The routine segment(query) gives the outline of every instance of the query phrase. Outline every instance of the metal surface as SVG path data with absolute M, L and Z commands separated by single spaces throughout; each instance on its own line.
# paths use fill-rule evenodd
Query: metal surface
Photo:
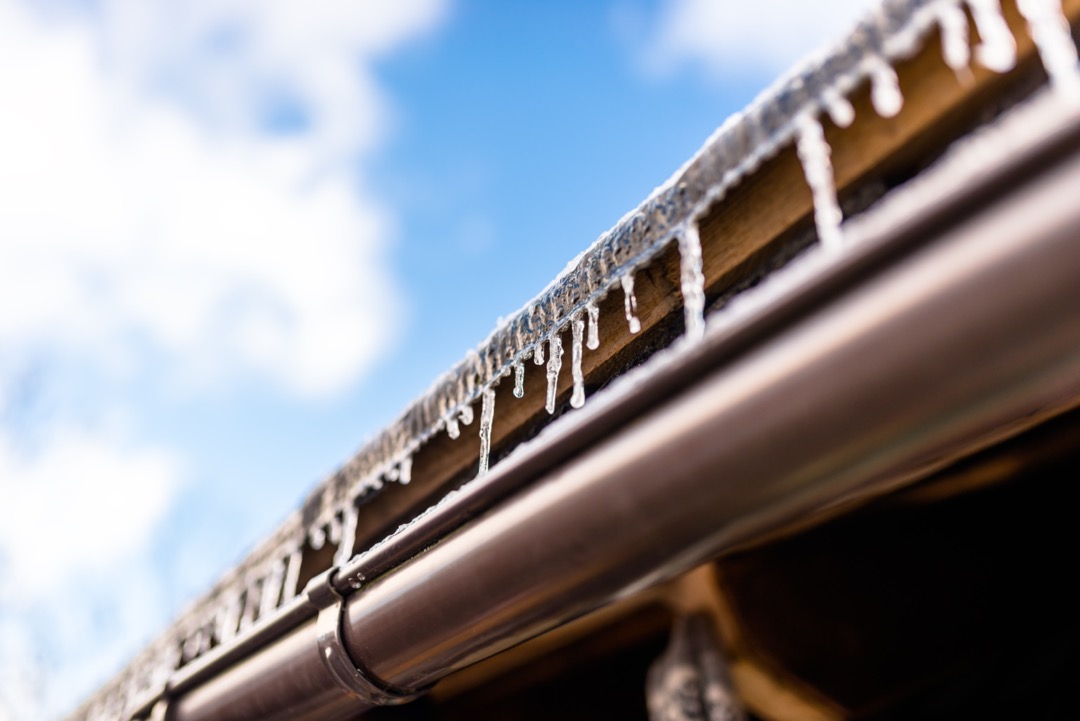
M 587 449 L 539 464 L 544 476 L 347 599 L 343 632 L 348 654 L 383 683 L 405 688 L 425 686 L 454 671 L 772 530 L 880 493 L 1075 403 L 1080 391 L 1080 208 L 1074 199 L 1080 173 L 1073 133 L 1058 165 L 1030 182 L 1018 172 L 1010 195 L 991 194 L 989 206 L 947 231 L 925 227 L 925 218 L 895 218 L 889 232 L 934 234 L 933 242 L 835 297 L 827 297 L 791 327 L 718 356 L 711 370 L 689 376 L 684 388 L 648 411 L 594 434 Z M 264 718 L 345 719 L 365 709 L 335 685 L 318 654 L 315 624 L 311 622 L 173 701 L 169 715 L 176 721 Z
M 967 446 L 969 450 L 1023 419 L 1073 401 L 1080 390 L 1080 218 L 1074 198 L 1080 179 L 1080 163 L 1064 176 L 997 208 L 935 247 L 889 271 L 877 282 L 755 351 L 484 517 L 375 583 L 348 603 L 346 638 L 352 650 L 380 677 L 401 685 L 424 684 L 553 627 L 645 585 L 667 578 L 758 534 L 865 493 L 876 493 Z
M 357 667 L 343 641 L 342 626 L 343 596 L 334 588 L 333 579 L 338 570 L 334 568 L 313 579 L 308 596 L 319 609 L 316 622 L 318 653 L 328 673 L 342 690 L 361 703 L 367 705 L 395 705 L 414 700 L 422 691 L 406 690 L 380 683 L 363 669 Z

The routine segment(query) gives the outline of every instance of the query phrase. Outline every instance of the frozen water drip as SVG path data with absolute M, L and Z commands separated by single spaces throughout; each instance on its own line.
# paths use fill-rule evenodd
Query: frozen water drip
M 1064 14 L 1059 0 L 1018 0 L 1017 7 L 1027 22 L 1030 34 L 1035 44 L 1044 67 L 1056 92 L 1063 94 L 1074 102 L 1080 101 L 1080 70 L 1076 45 L 1073 39 L 1069 22 Z
M 842 215 L 837 199 L 830 156 L 831 152 L 820 123 L 809 114 L 803 114 L 796 120 L 797 132 L 797 153 L 803 167 L 805 177 L 812 193 L 816 228 L 821 245 L 830 250 L 842 247 L 843 239 L 841 227 Z
M 561 369 L 563 350 L 561 338 L 557 329 L 549 340 L 549 356 L 547 362 L 547 384 L 546 409 L 549 414 L 554 414 L 558 382 L 558 377 Z
M 514 366 L 515 383 L 514 384 L 513 395 L 517 398 L 523 398 L 524 394 L 524 377 L 525 367 L 522 362 L 516 362 Z
M 478 475 L 485 475 L 489 468 L 489 460 L 491 445 L 491 436 L 494 410 L 495 392 L 492 387 L 485 387 L 481 395 L 481 412 L 479 429 L 480 443 L 480 454 Z
M 938 11 L 938 21 L 940 28 L 943 57 L 945 62 L 962 82 L 970 82 L 973 78 L 970 68 L 971 54 L 969 40 L 969 30 L 967 17 L 962 7 L 951 3 L 942 3 Z
M 867 59 L 871 83 L 871 101 L 876 113 L 885 118 L 895 117 L 903 107 L 903 96 L 899 87 L 898 77 L 894 69 L 886 60 L 879 56 L 874 56 Z
M 599 348 L 599 306 L 595 303 L 589 303 L 586 307 L 588 318 L 588 333 L 586 343 L 586 347 L 591 350 L 595 350 Z
M 573 383 L 573 389 L 570 403 L 573 408 L 581 408 L 585 402 L 584 380 L 582 367 L 583 339 L 585 327 L 585 322 L 579 313 L 571 319 L 572 341 L 572 363 L 571 367 Z
M 697 223 L 687 222 L 679 236 L 678 244 L 680 253 L 680 276 L 685 318 L 685 337 L 692 339 L 700 339 L 705 333 L 704 312 L 705 300 L 702 250 Z
M 980 44 L 976 47 L 975 54 L 981 64 L 991 70 L 1001 73 L 1009 71 L 1016 65 L 1016 42 L 1002 13 L 999 0 L 967 0 L 980 38 Z
M 640 320 L 637 316 L 637 302 L 634 290 L 634 278 L 632 270 L 621 276 L 621 285 L 624 293 L 625 311 L 630 333 L 635 334 L 639 332 L 641 328 Z

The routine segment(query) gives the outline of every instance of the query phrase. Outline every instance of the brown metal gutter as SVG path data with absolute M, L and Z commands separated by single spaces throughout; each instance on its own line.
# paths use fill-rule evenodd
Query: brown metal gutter
M 320 622 L 307 621 L 226 670 L 176 684 L 167 716 L 178 721 L 241 719 L 345 719 L 372 705 L 347 692 L 324 653 L 343 653 L 384 691 L 408 693 L 468 665 L 771 531 L 880 493 L 1073 404 L 1080 395 L 1080 208 L 1080 137 L 1071 121 L 970 185 L 929 197 L 917 211 L 867 231 L 864 246 L 740 325 L 713 329 L 704 343 L 641 378 L 635 392 L 600 399 L 418 526 L 343 570 L 337 585 L 348 591 L 350 577 L 364 573 L 363 587 L 340 603 L 324 589 Z

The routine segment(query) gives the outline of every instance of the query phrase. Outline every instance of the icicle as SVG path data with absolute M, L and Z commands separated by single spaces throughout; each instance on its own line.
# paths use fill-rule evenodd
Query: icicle
M 221 643 L 225 643 L 234 638 L 237 632 L 242 611 L 242 600 L 239 594 L 234 592 L 230 594 L 224 605 L 221 617 L 218 639 Z
M 828 88 L 822 95 L 822 99 L 825 109 L 833 123 L 839 127 L 845 128 L 850 126 L 853 122 L 855 117 L 855 111 L 850 101 L 833 88 Z
M 547 392 L 546 409 L 550 414 L 554 414 L 559 372 L 561 369 L 563 350 L 560 336 L 557 329 L 549 340 L 549 357 L 547 363 Z
M 358 517 L 358 511 L 355 505 L 349 502 L 342 511 L 342 520 L 340 526 L 338 541 L 339 544 L 334 557 L 336 565 L 342 565 L 350 559 L 353 555 Z
M 326 538 L 326 534 L 321 526 L 316 526 L 309 531 L 309 542 L 312 549 L 318 551 L 325 545 Z
M 517 398 L 523 398 L 524 394 L 524 378 L 525 366 L 521 361 L 514 364 L 515 383 L 513 391 L 513 395 Z
M 640 321 L 637 316 L 637 303 L 634 291 L 634 277 L 632 271 L 624 274 L 621 278 L 621 284 L 624 292 L 625 308 L 625 312 L 629 327 L 629 333 L 634 334 L 639 332 L 641 328 Z
M 572 368 L 573 390 L 570 402 L 572 407 L 581 408 L 585 402 L 584 379 L 582 368 L 583 340 L 585 322 L 578 313 L 571 320 L 572 338 Z
M 543 340 L 537 342 L 533 354 L 534 363 L 539 366 L 544 365 L 545 359 L 544 360 Z
M 797 153 L 802 164 L 807 182 L 812 192 L 816 229 L 822 246 L 830 250 L 842 247 L 843 237 L 841 228 L 842 214 L 837 200 L 830 157 L 830 150 L 820 123 L 809 114 L 803 114 L 796 120 L 797 132 Z
M 407 456 L 400 462 L 399 469 L 399 477 L 398 482 L 402 485 L 407 485 L 411 482 L 412 472 L 412 456 Z
M 488 387 L 482 391 L 482 401 L 479 431 L 481 445 L 478 475 L 482 476 L 488 472 L 495 397 L 494 388 Z
M 268 617 L 278 606 L 281 595 L 285 572 L 284 562 L 279 561 L 274 563 L 269 574 L 264 582 L 264 587 L 259 612 L 259 618 Z
M 967 16 L 961 6 L 951 3 L 943 3 L 939 6 L 938 15 L 938 20 L 941 32 L 942 49 L 944 61 L 962 82 L 970 82 L 972 78 L 970 67 L 970 55 L 969 32 Z
M 871 86 L 871 101 L 876 112 L 882 117 L 889 118 L 896 116 L 903 107 L 903 97 L 899 87 L 898 77 L 892 66 L 883 58 L 876 56 L 868 58 Z
M 446 427 L 447 433 L 450 439 L 456 439 L 460 437 L 460 427 L 457 419 L 452 417 L 446 420 Z
M 594 303 L 589 303 L 586 307 L 589 325 L 586 346 L 591 350 L 595 350 L 599 348 L 599 307 Z
M 683 298 L 685 321 L 685 336 L 691 339 L 700 339 L 704 333 L 704 310 L 705 300 L 703 266 L 701 243 L 696 223 L 688 221 L 679 237 L 681 287 Z
M 991 70 L 1002 73 L 1011 70 L 1016 64 L 1016 47 L 1015 40 L 1002 13 L 999 0 L 968 0 L 980 39 L 980 44 L 976 47 L 975 54 L 980 63 Z
M 458 417 L 461 424 L 466 426 L 471 425 L 474 419 L 474 412 L 471 405 L 466 404 L 460 408 Z
M 248 579 L 246 583 L 246 593 L 243 611 L 239 622 L 238 629 L 241 633 L 247 629 L 255 622 L 257 611 L 261 598 L 261 585 L 258 580 Z M 201 628 L 199 633 L 202 633 Z
M 291 550 L 287 559 L 287 572 L 283 588 L 282 603 L 290 600 L 296 595 L 302 558 L 302 553 L 300 547 L 296 546 Z
M 329 531 L 328 536 L 331 543 L 336 544 L 340 544 L 342 533 L 342 524 L 335 513 L 335 515 L 331 516 L 328 526 Z
M 1064 93 L 1073 100 L 1080 100 L 1080 70 L 1076 45 L 1073 40 L 1069 22 L 1063 13 L 1059 0 L 1018 0 L 1018 9 L 1027 22 L 1030 34 L 1035 43 L 1043 65 L 1056 91 Z

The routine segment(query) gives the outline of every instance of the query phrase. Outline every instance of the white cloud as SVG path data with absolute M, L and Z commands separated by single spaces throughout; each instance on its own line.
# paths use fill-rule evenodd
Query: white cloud
M 133 556 L 147 542 L 151 530 L 166 510 L 180 480 L 178 459 L 161 449 L 129 448 L 122 440 L 70 427 L 54 429 L 28 452 L 0 432 L 0 528 L 0 553 L 5 567 L 0 589 L 30 597 L 59 589 L 75 574 Z
M 137 447 L 113 431 L 90 431 L 70 425 L 59 425 L 26 444 L 0 426 L 0 696 L 0 720 L 48 718 L 67 709 L 101 680 L 102 673 L 116 669 L 162 621 L 155 577 L 148 571 L 147 552 L 154 530 L 179 489 L 182 468 L 175 455 L 159 448 Z M 70 605 L 72 594 L 78 595 L 79 604 Z
M 330 2 L 155 3 L 123 0 L 104 3 L 101 17 L 41 21 L 20 6 L 0 2 L 0 246 L 0 341 L 6 348 L 53 352 L 126 371 L 144 369 L 151 352 L 191 378 L 222 380 L 254 373 L 302 396 L 339 391 L 360 376 L 392 340 L 400 303 L 384 257 L 393 222 L 362 193 L 355 165 L 378 138 L 387 116 L 366 62 L 436 21 L 441 6 L 434 0 L 341 6 Z M 275 126 L 275 103 L 302 117 L 297 129 Z
M 444 0 L 333 2 L 329 0 L 105 0 L 101 3 L 0 1 L 0 720 L 55 714 L 87 693 L 160 624 L 161 579 L 149 556 L 156 530 L 185 480 L 182 452 L 138 438 L 141 407 L 130 405 L 145 388 L 155 393 L 179 386 L 197 401 L 241 381 L 304 399 L 335 394 L 355 382 L 393 343 L 403 304 L 386 257 L 395 232 L 393 214 L 378 204 L 364 186 L 363 165 L 393 121 L 372 70 L 374 60 L 435 27 L 445 12 Z M 63 631 L 81 642 L 37 668 L 27 652 Z M 20 386 L 27 370 L 44 368 L 38 406 Z M 76 586 L 83 601 L 76 616 L 59 601 Z M 88 606 L 120 619 L 101 628 Z M 126 582 L 132 591 L 113 601 L 108 590 Z M 10 690 L 31 683 L 41 687 L 31 694 Z M 108 400 L 112 389 L 127 400 L 125 406 Z M 84 391 L 97 383 L 109 391 Z
M 699 67 L 712 77 L 722 79 L 745 77 L 749 74 L 779 75 L 800 59 L 827 43 L 841 38 L 876 0 L 691 0 L 669 0 L 661 7 L 658 18 L 647 19 L 631 12 L 630 6 L 623 6 L 617 19 L 627 33 L 644 36 L 642 62 L 648 72 L 663 75 L 687 65 Z

